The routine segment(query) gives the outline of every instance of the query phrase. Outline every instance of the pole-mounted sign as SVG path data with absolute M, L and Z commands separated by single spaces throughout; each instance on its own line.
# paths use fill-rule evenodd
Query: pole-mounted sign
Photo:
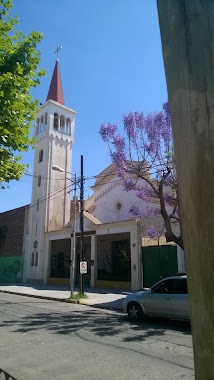
M 80 274 L 86 274 L 87 272 L 87 261 L 81 261 L 80 264 Z

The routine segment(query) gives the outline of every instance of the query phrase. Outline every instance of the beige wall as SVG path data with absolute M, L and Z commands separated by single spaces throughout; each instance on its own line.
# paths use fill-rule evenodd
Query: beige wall
M 157 245 L 158 243 L 158 239 L 150 239 L 148 236 L 147 232 L 146 232 L 149 227 L 153 226 L 159 231 L 163 231 L 162 235 L 159 239 L 159 243 L 160 245 L 167 244 L 164 233 L 165 231 L 164 226 L 164 222 L 162 216 L 157 217 L 142 218 L 141 221 L 140 232 L 142 239 L 143 237 L 142 241 L 143 245 Z M 178 223 L 172 225 L 172 229 L 175 234 L 178 236 L 180 232 L 180 228 Z M 173 244 L 174 243 L 170 243 L 168 244 Z

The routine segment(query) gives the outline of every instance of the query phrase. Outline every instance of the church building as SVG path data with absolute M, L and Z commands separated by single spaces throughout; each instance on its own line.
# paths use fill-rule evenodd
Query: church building
M 36 143 L 34 154 L 34 163 L 31 204 L 15 210 L 0 214 L 0 281 L 3 274 L 5 282 L 10 278 L 14 281 L 19 279 L 25 282 L 51 284 L 69 285 L 71 276 L 71 264 L 75 262 L 74 280 L 78 284 L 80 276 L 80 257 L 81 241 L 80 214 L 79 202 L 71 201 L 71 193 L 73 189 L 74 181 L 72 174 L 72 153 L 74 140 L 75 122 L 76 111 L 64 104 L 63 88 L 60 73 L 59 60 L 57 59 L 55 65 L 46 101 L 41 105 L 36 117 L 34 132 Z M 130 205 L 140 209 L 142 214 L 146 212 L 147 207 L 152 207 L 138 198 L 133 190 L 129 192 L 124 191 L 122 180 L 118 177 L 116 165 L 113 163 L 96 176 L 92 197 L 84 201 L 84 209 L 82 213 L 84 228 L 84 256 L 87 263 L 87 272 L 84 276 L 85 284 L 94 287 L 99 287 L 138 290 L 144 286 L 150 286 L 162 277 L 175 274 L 183 269 L 183 253 L 175 245 L 167 244 L 164 237 L 155 242 L 150 240 L 146 235 L 147 227 L 152 224 L 157 226 L 162 223 L 162 217 L 156 217 L 153 221 L 142 218 L 137 218 L 130 215 Z M 11 244 L 15 226 L 13 215 L 17 214 L 17 228 L 20 228 L 20 240 L 15 244 Z M 5 264 L 3 270 L 1 264 L 12 255 L 15 259 L 12 264 Z

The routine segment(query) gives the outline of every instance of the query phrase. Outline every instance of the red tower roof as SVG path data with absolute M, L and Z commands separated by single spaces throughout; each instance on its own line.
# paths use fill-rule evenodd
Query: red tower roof
M 59 103 L 64 105 L 64 99 L 62 87 L 61 77 L 60 74 L 59 61 L 57 58 L 53 73 L 51 82 L 48 93 L 46 101 L 49 100 L 53 100 Z

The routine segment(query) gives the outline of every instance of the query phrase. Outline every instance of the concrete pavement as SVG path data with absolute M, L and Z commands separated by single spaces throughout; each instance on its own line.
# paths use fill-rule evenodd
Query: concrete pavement
M 130 323 L 127 317 L 121 313 L 113 310 L 105 310 L 89 306 L 56 302 L 4 293 L 0 293 L 0 322 L 1 328 L 0 351 L 0 367 L 18 380 L 52 380 L 56 379 L 69 380 L 107 380 L 111 379 L 116 380 L 194 380 L 194 369 L 191 332 L 189 324 L 174 321 L 154 320 L 148 320 L 143 323 Z
M 31 284 L 23 283 L 21 284 L 0 284 L 0 292 L 8 293 L 12 294 L 23 295 L 31 297 L 56 301 L 66 302 L 70 296 L 70 292 L 69 287 L 65 286 L 43 285 Z M 110 289 L 90 288 L 85 288 L 86 299 L 81 299 L 78 303 L 95 307 L 110 309 L 115 310 L 122 310 L 123 305 L 123 301 L 127 294 L 130 294 L 130 292 L 124 291 L 119 291 Z M 78 289 L 75 289 L 74 295 L 78 293 Z

